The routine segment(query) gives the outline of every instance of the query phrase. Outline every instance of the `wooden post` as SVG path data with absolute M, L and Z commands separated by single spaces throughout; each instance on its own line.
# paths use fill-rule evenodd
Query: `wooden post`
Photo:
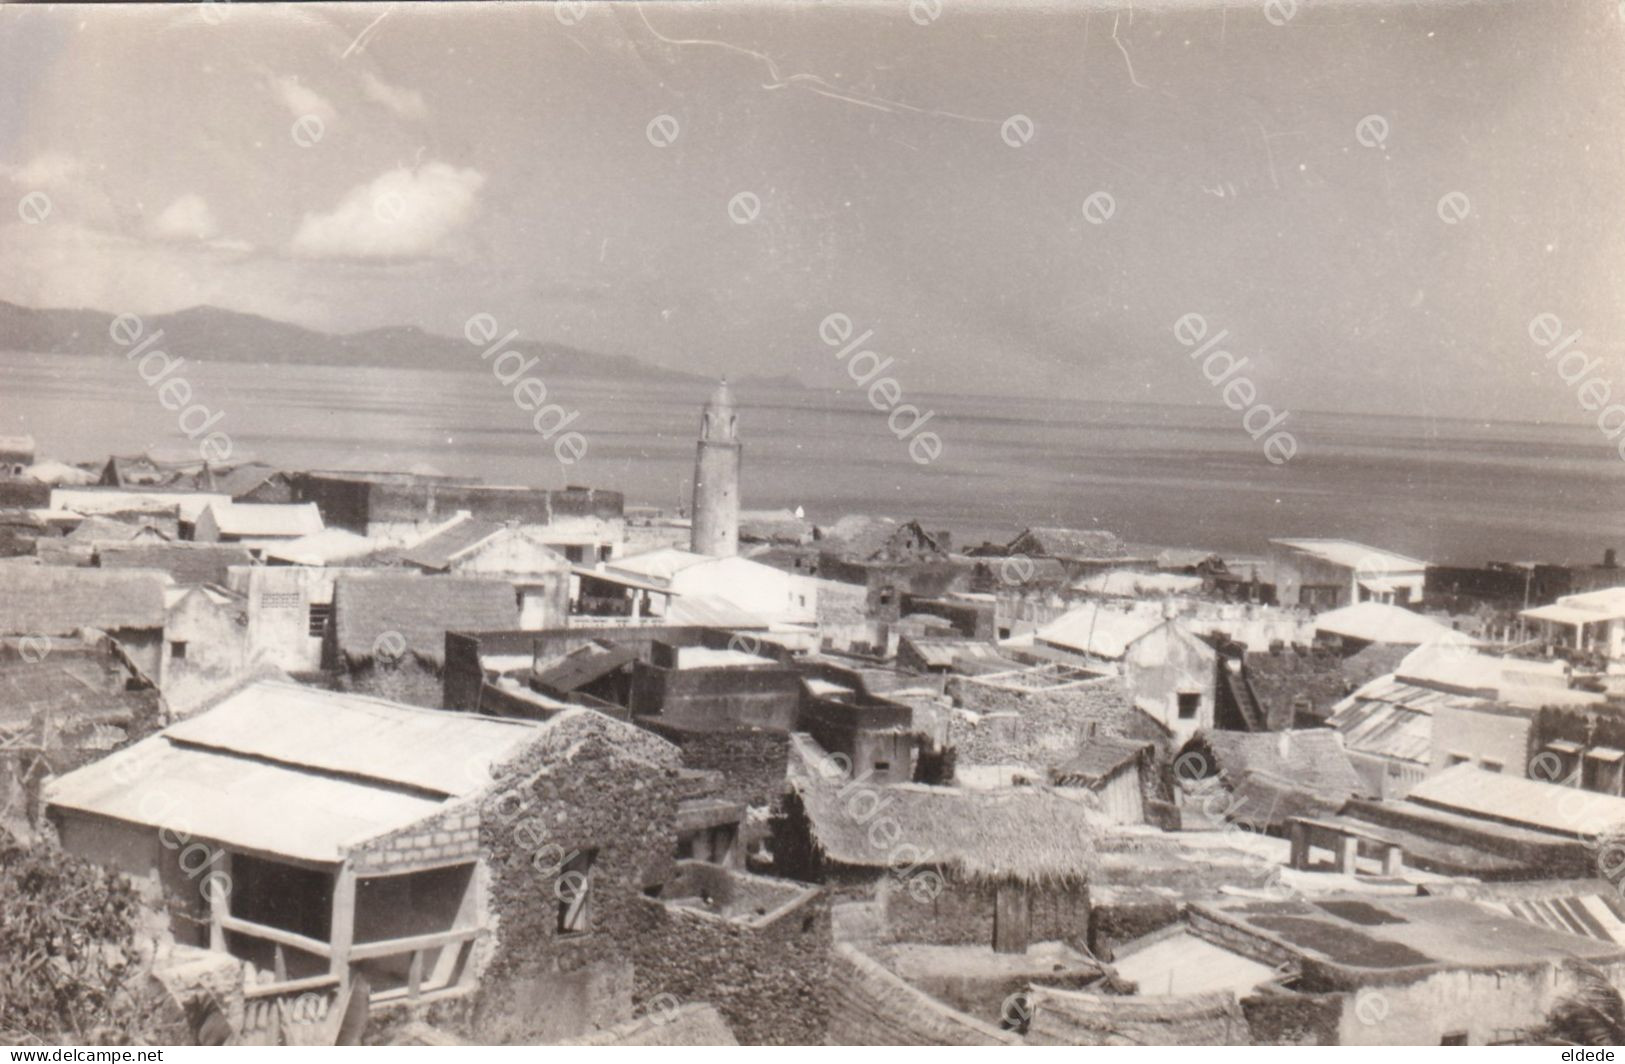
M 229 912 L 231 885 L 231 853 L 222 849 L 218 869 L 205 878 L 204 882 L 208 885 L 207 898 L 210 919 L 209 938 L 209 949 L 227 953 L 224 925 L 224 921 Z
M 1294 819 L 1290 823 L 1290 867 L 1297 870 L 1306 870 L 1309 865 L 1310 842 L 1308 825 L 1302 821 Z
M 423 962 L 424 952 L 421 948 L 413 951 L 409 968 L 408 981 L 408 1000 L 414 1004 L 419 1000 L 423 971 Z
M 1403 869 L 1403 859 L 1404 855 L 1402 847 L 1396 844 L 1389 844 L 1384 848 L 1383 863 L 1383 871 L 1385 875 L 1399 875 Z
M 357 877 L 353 866 L 347 863 L 340 868 L 335 878 L 329 934 L 330 956 L 330 973 L 339 979 L 341 987 L 347 985 L 350 977 L 349 966 L 349 954 L 354 935 L 354 920 L 357 890 Z

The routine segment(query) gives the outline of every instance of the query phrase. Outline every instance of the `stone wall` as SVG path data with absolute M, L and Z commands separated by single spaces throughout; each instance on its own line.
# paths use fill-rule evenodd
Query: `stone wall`
M 602 734 L 585 736 L 564 752 L 530 751 L 513 766 L 512 783 L 486 798 L 480 809 L 480 843 L 489 867 L 489 906 L 494 935 L 485 956 L 470 1032 L 478 1044 L 552 1043 L 632 1018 L 633 963 L 652 927 L 643 892 L 670 879 L 676 842 L 675 815 L 679 785 L 676 770 L 627 756 Z M 591 854 L 587 931 L 560 933 L 558 887 L 562 864 L 572 856 Z
M 715 902 L 721 913 L 711 911 L 690 900 L 669 897 L 672 886 L 661 900 L 643 899 L 656 925 L 637 964 L 637 997 L 642 1002 L 669 994 L 680 1002 L 710 1002 L 723 1014 L 741 1045 L 823 1045 L 827 1031 L 831 948 L 833 943 L 828 899 L 814 887 L 726 872 L 718 867 L 708 880 L 713 899 L 723 893 L 729 900 Z M 715 873 L 720 873 L 727 885 L 719 891 Z

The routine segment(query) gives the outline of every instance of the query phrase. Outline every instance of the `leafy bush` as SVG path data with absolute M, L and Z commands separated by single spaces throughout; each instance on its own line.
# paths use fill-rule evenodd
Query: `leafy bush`
M 64 853 L 43 847 L 24 848 L 9 841 L 0 842 L 0 1041 L 19 1043 L 122 1045 L 142 1042 L 142 1032 L 153 1012 L 142 1004 L 145 970 L 134 948 L 134 931 L 140 905 L 131 884 L 121 876 Z

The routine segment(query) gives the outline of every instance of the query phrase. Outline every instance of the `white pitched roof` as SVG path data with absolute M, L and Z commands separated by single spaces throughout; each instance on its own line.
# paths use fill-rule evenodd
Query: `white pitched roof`
M 1417 784 L 1409 793 L 1409 800 L 1568 836 L 1600 834 L 1625 827 L 1625 798 L 1483 770 L 1469 762 L 1455 766 Z
M 1093 603 L 1072 610 L 1036 631 L 1038 641 L 1103 658 L 1113 659 L 1122 657 L 1130 644 L 1164 623 L 1164 618 L 1154 613 L 1128 612 Z
M 266 557 L 298 565 L 324 566 L 365 556 L 379 549 L 377 541 L 344 529 L 332 527 L 269 547 L 266 551 Z
M 1442 641 L 1471 644 L 1477 641 L 1449 626 L 1399 606 L 1375 602 L 1363 602 L 1319 615 L 1314 621 L 1317 630 L 1374 643 L 1413 645 Z
M 1427 563 L 1422 560 L 1343 539 L 1294 538 L 1290 539 L 1280 538 L 1271 541 L 1304 552 L 1333 564 L 1366 574 L 1415 572 L 1426 568 Z
M 607 571 L 660 582 L 669 582 L 676 573 L 695 565 L 715 561 L 713 557 L 673 547 L 666 547 L 631 556 L 612 559 L 604 564 L 603 568 Z
M 250 537 L 304 537 L 323 530 L 323 521 L 315 503 L 291 504 L 257 504 L 228 502 L 222 503 L 216 502 L 207 507 L 221 533 Z

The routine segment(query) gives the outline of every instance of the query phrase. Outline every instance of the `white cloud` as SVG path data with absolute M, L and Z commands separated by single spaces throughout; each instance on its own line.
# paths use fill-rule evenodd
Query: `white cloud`
M 331 212 L 305 214 L 289 248 L 295 254 L 318 258 L 372 258 L 429 256 L 440 250 L 443 240 L 473 217 L 476 194 L 486 180 L 481 172 L 433 161 L 416 169 L 399 167 L 349 191 Z
M 296 119 L 312 114 L 324 123 L 331 123 L 338 113 L 332 104 L 320 93 L 304 85 L 293 74 L 278 77 L 274 76 L 269 79 L 270 88 Z
M 83 169 L 79 161 L 63 153 L 49 151 L 35 156 L 26 164 L 19 166 L 0 165 L 0 172 L 18 185 L 31 189 L 41 189 L 59 186 L 77 176 Z
M 361 76 L 362 89 L 367 97 L 389 109 L 401 118 L 419 120 L 427 117 L 427 108 L 422 94 L 416 90 L 387 83 L 370 71 L 364 71 Z
M 230 305 L 285 320 L 308 313 L 298 287 L 306 281 L 291 264 L 218 247 L 213 243 L 170 243 L 129 237 L 68 222 L 40 225 L 0 224 L 0 299 L 38 307 L 93 307 L 115 312 L 157 313 L 203 304 Z M 323 281 L 330 295 L 332 282 Z
M 209 241 L 217 235 L 218 227 L 207 203 L 201 196 L 189 193 L 178 198 L 153 219 L 146 227 L 147 235 L 162 240 L 191 241 Z

